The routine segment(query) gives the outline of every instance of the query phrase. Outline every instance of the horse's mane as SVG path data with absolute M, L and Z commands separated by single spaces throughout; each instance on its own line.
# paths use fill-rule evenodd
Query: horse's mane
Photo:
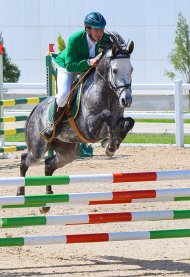
M 107 31 L 108 35 L 109 33 L 109 39 L 107 36 L 106 38 L 103 42 L 103 44 L 101 46 L 102 49 L 107 50 L 112 48 L 114 44 L 119 48 L 117 49 L 123 50 L 123 51 L 127 50 L 127 44 L 126 44 L 124 39 L 116 32 L 109 32 Z
M 119 46 L 123 48 L 124 46 L 126 49 L 127 46 L 124 39 L 116 32 L 111 32 L 110 35 L 113 40 L 113 42 L 114 42 Z

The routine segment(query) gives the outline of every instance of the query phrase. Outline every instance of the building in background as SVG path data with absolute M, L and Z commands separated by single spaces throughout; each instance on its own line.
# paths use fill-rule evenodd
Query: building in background
M 59 31 L 66 41 L 70 34 L 83 28 L 83 20 L 86 14 L 92 11 L 98 11 L 104 15 L 107 21 L 107 29 L 116 31 L 123 36 L 126 41 L 130 39 L 135 41 L 135 49 L 132 55 L 132 61 L 134 68 L 133 83 L 167 83 L 171 81 L 164 76 L 165 69 L 171 70 L 171 65 L 168 63 L 167 56 L 169 52 L 174 46 L 175 34 L 177 15 L 180 10 L 190 25 L 190 18 L 189 14 L 190 8 L 190 0 L 94 0 L 5 0 L 0 0 L 0 7 L 1 11 L 0 22 L 0 31 L 3 32 L 3 36 L 6 49 L 13 62 L 17 64 L 21 70 L 20 82 L 45 82 L 46 77 L 45 64 L 45 57 L 47 53 L 49 43 L 55 43 L 55 51 L 57 51 L 57 38 Z

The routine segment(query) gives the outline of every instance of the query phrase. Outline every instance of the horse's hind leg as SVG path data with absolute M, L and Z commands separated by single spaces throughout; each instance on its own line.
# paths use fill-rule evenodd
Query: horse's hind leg
M 22 153 L 21 156 L 20 172 L 20 176 L 23 177 L 25 177 L 27 171 L 29 167 L 29 166 L 26 165 L 26 160 L 28 153 Z M 25 188 L 24 186 L 20 186 L 19 188 L 18 186 L 17 195 L 25 195 Z
M 55 158 L 55 155 L 51 155 L 53 156 L 46 158 L 45 163 L 45 176 L 52 176 L 55 170 L 51 169 L 51 168 L 49 169 L 48 167 L 49 163 L 54 162 Z M 46 194 L 53 194 L 52 188 L 51 185 L 47 185 L 49 186 L 46 186 Z
M 62 167 L 76 159 L 80 154 L 80 145 L 75 143 L 67 143 L 57 140 L 53 142 L 52 141 L 51 149 L 55 151 L 56 154 L 50 157 L 45 160 L 45 175 L 48 176 L 52 176 L 55 170 Z M 53 193 L 51 185 L 47 185 L 49 186 L 46 186 L 46 193 L 49 194 L 53 194 Z M 47 213 L 50 209 L 49 207 L 43 207 L 39 210 L 43 213 Z
M 46 149 L 47 143 L 41 140 L 39 140 L 38 143 L 36 143 L 29 148 L 28 147 L 28 152 L 21 155 L 20 174 L 21 177 L 25 177 L 27 171 L 29 167 L 33 164 L 35 164 L 41 160 L 45 153 Z M 25 188 L 24 186 L 20 186 L 17 191 L 17 195 L 25 195 Z

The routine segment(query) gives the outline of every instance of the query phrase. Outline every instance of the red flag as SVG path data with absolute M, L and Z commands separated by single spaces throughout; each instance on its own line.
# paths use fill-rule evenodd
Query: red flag
M 50 54 L 52 52 L 54 52 L 54 44 L 49 44 L 49 50 Z
M 3 55 L 4 53 L 3 48 L 3 44 L 0 44 L 0 55 Z

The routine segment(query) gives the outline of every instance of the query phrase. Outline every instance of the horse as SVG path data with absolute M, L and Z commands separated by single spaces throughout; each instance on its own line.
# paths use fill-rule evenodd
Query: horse
M 132 94 L 131 85 L 133 68 L 130 61 L 130 56 L 133 51 L 134 45 L 132 41 L 126 45 L 122 37 L 116 33 L 111 34 L 112 41 L 110 46 L 103 50 L 102 58 L 96 67 L 86 78 L 83 84 L 83 91 L 81 97 L 80 109 L 75 119 L 75 122 L 79 132 L 87 141 L 92 142 L 102 141 L 102 147 L 105 147 L 105 152 L 107 156 L 112 157 L 126 135 L 134 127 L 134 120 L 130 117 L 123 118 L 124 109 L 131 106 L 132 100 Z M 21 155 L 20 172 L 20 176 L 24 177 L 29 167 L 41 161 L 47 151 L 52 150 L 54 154 L 45 160 L 45 176 L 52 176 L 55 170 L 64 166 L 73 161 L 79 157 L 79 146 L 82 141 L 72 128 L 68 122 L 60 123 L 59 132 L 57 136 L 50 142 L 44 139 L 39 133 L 49 125 L 48 112 L 51 105 L 55 100 L 54 97 L 49 97 L 40 103 L 33 109 L 26 122 L 25 131 L 25 136 L 27 148 L 27 152 Z M 18 187 L 17 195 L 25 195 L 25 187 Z M 50 185 L 46 187 L 46 194 L 52 194 L 53 192 Z

